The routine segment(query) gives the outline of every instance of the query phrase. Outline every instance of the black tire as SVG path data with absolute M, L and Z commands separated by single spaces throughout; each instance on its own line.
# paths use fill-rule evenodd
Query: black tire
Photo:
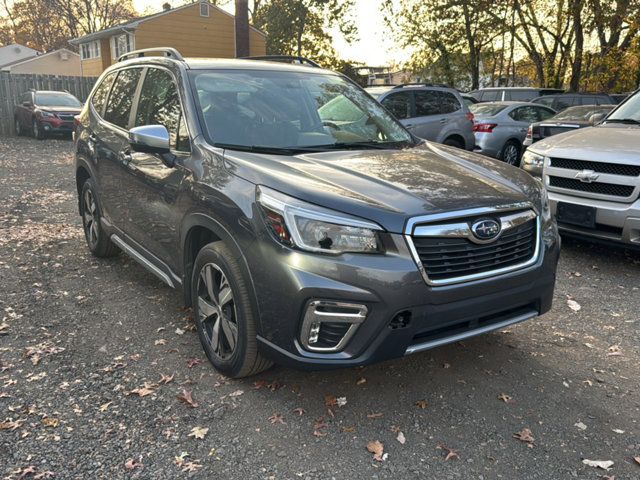
M 80 210 L 82 218 L 83 228 L 88 248 L 94 256 L 103 258 L 116 256 L 120 251 L 116 245 L 112 242 L 106 232 L 103 228 L 100 221 L 102 215 L 100 206 L 92 179 L 88 178 L 84 183 L 81 191 L 80 204 Z
M 45 138 L 45 134 L 40 124 L 36 118 L 33 118 L 32 123 L 32 134 L 35 139 L 42 140 Z
M 457 139 L 452 137 L 448 137 L 450 138 L 445 139 L 443 143 L 445 145 L 450 146 L 461 149 L 464 149 L 464 145 Z
M 511 165 L 518 167 L 520 166 L 521 149 L 521 145 L 517 142 L 513 140 L 508 140 L 510 141 L 506 142 L 500 153 L 499 159 Z
M 250 300 L 246 281 L 236 257 L 223 242 L 213 242 L 203 247 L 198 254 L 194 266 L 191 284 L 191 295 L 198 334 L 206 355 L 215 369 L 226 376 L 233 378 L 241 378 L 256 374 L 272 366 L 272 362 L 262 356 L 258 350 L 256 335 L 256 315 Z
M 22 136 L 23 132 L 21 123 L 17 117 L 15 118 L 14 119 L 14 128 L 16 136 Z

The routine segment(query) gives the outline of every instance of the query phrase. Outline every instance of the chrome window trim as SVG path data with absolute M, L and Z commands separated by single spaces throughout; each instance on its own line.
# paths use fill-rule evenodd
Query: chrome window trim
M 436 287 L 469 282 L 498 276 L 518 270 L 527 268 L 537 263 L 539 259 L 541 250 L 541 217 L 534 210 L 531 204 L 527 202 L 523 202 L 499 207 L 487 207 L 415 217 L 408 220 L 404 235 L 408 247 L 422 277 L 428 285 Z M 524 262 L 514 265 L 484 272 L 438 280 L 431 280 L 428 276 L 413 242 L 414 231 L 423 228 L 423 226 L 415 227 L 419 224 L 466 217 L 488 214 L 497 214 L 524 209 L 528 210 L 524 213 L 527 221 L 536 218 L 536 243 L 532 257 Z M 503 225 L 508 222 L 515 223 L 511 219 L 515 215 L 502 215 L 500 218 Z M 454 231 L 460 233 L 460 229 L 456 228 L 450 230 L 446 236 L 453 236 Z M 445 231 L 444 225 L 438 225 L 440 231 Z M 516 226 L 516 224 L 512 224 L 509 228 Z M 461 222 L 453 225 L 460 226 Z M 431 226 L 425 225 L 428 230 Z M 421 235 L 425 237 L 434 235 Z

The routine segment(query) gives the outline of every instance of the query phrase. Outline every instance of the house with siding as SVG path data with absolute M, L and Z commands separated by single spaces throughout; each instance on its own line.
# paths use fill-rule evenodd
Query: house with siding
M 15 43 L 4 46 L 0 46 L 0 68 L 19 62 L 26 59 L 34 57 L 40 54 L 40 52 L 34 49 Z
M 235 58 L 235 20 L 234 16 L 218 7 L 205 1 L 200 1 L 132 20 L 126 23 L 71 40 L 70 43 L 78 47 L 81 59 L 81 71 L 83 76 L 96 76 L 116 61 L 119 56 L 133 50 L 162 47 L 174 47 L 185 57 Z M 266 35 L 257 29 L 250 27 L 250 56 L 266 55 Z
M 81 72 L 81 64 L 80 55 L 65 48 L 29 57 L 25 59 L 14 62 L 4 66 L 0 65 L 0 70 L 9 72 L 13 74 L 40 74 L 66 76 L 80 76 Z

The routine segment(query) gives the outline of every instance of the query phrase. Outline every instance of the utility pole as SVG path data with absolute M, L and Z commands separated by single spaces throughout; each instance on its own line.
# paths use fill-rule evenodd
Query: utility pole
M 250 55 L 249 21 L 248 18 L 248 0 L 235 0 L 235 31 L 236 53 L 236 57 L 245 57 Z

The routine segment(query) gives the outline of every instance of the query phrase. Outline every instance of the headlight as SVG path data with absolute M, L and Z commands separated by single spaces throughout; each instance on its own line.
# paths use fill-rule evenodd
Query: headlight
M 41 111 L 39 112 L 42 117 L 55 117 L 55 114 L 51 113 L 52 112 Z
M 383 250 L 377 233 L 383 229 L 374 223 L 344 214 L 303 202 L 265 187 L 258 187 L 257 200 L 264 213 L 266 222 L 274 234 L 283 244 L 309 251 L 336 254 L 348 252 L 361 253 L 379 253 Z
M 522 158 L 522 168 L 529 173 L 534 176 L 542 176 L 542 174 L 545 157 L 530 150 L 526 150 Z

